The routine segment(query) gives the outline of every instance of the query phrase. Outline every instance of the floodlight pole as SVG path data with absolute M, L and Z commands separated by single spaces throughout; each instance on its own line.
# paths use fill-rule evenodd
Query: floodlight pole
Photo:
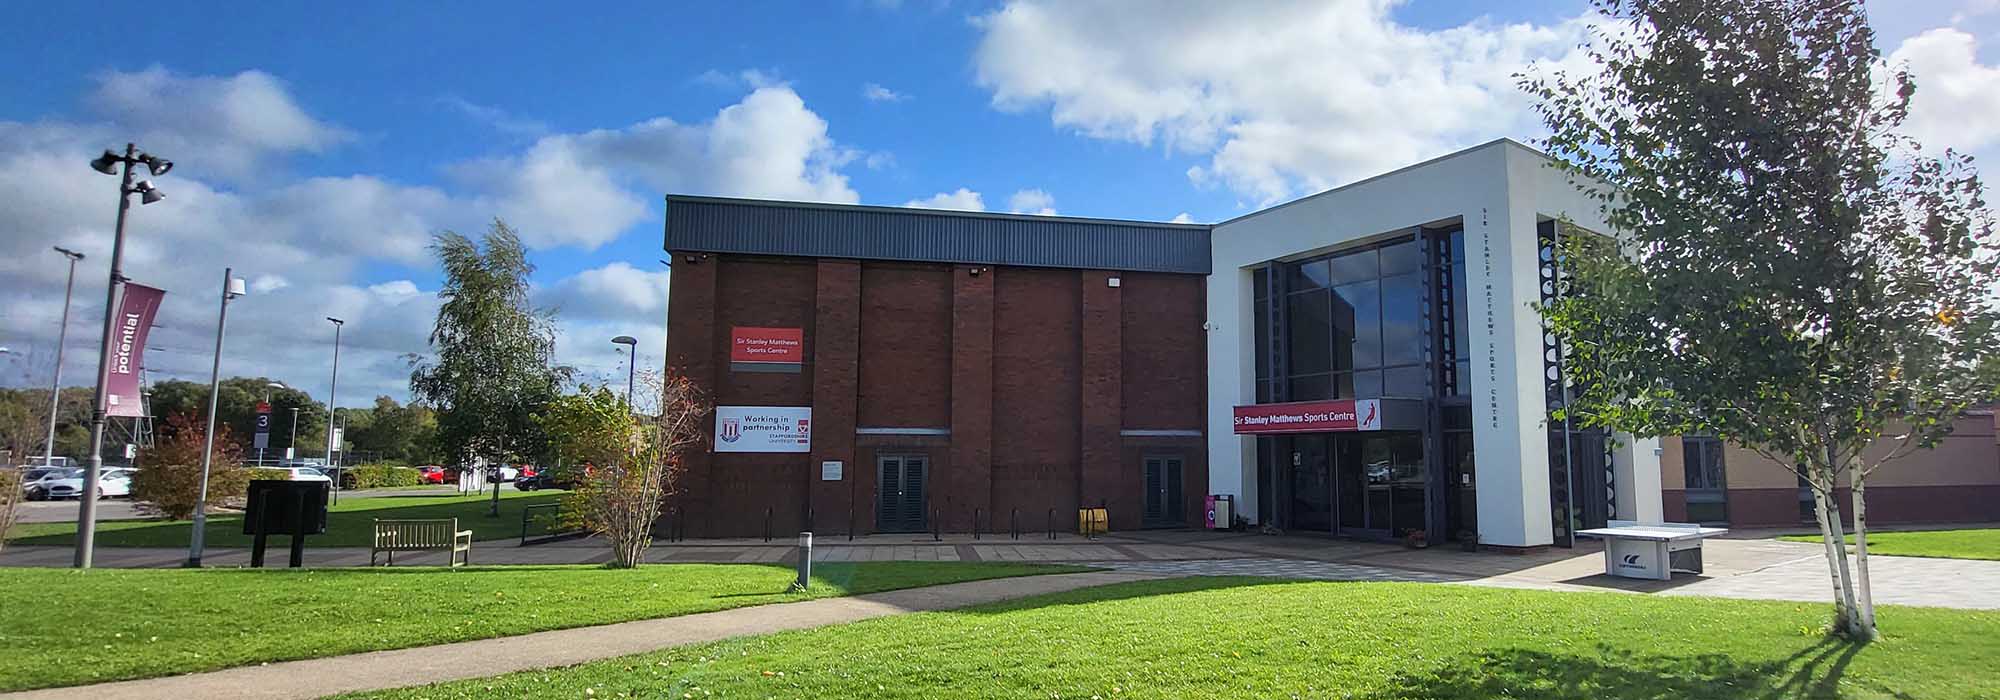
M 133 181 L 133 166 L 137 159 L 137 145 L 128 142 L 122 162 L 122 179 L 114 233 L 114 245 L 109 268 L 105 307 L 99 348 L 100 353 L 92 406 L 91 447 L 81 488 L 73 564 L 77 568 L 90 568 L 92 564 L 96 523 L 96 504 L 102 467 L 102 442 L 107 415 L 105 409 L 106 379 L 110 363 L 119 298 L 125 281 L 121 269 L 127 217 Z

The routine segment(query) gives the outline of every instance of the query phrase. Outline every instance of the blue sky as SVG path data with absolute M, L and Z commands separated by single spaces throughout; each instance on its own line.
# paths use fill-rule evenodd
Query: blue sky
M 1580 2 L 1149 3 L 1004 2 L 837 0 L 823 3 L 724 3 L 603 8 L 544 3 L 261 3 L 214 11 L 210 5 L 44 3 L 16 8 L 0 35 L 0 188 L 15 194 L 0 204 L 0 346 L 0 385 L 47 383 L 64 271 L 49 244 L 84 249 L 64 383 L 82 382 L 92 367 L 114 184 L 82 167 L 93 150 L 135 139 L 179 165 L 159 182 L 170 200 L 135 212 L 130 276 L 171 292 L 148 366 L 158 377 L 205 379 L 215 277 L 231 264 L 257 291 L 234 306 L 224 373 L 265 374 L 323 394 L 328 312 L 348 315 L 341 404 L 363 404 L 379 393 L 405 398 L 406 354 L 422 352 L 438 277 L 420 248 L 430 231 L 476 229 L 493 216 L 508 217 L 535 247 L 537 301 L 562 309 L 562 359 L 599 378 L 618 375 L 623 364 L 605 338 L 627 332 L 642 338 L 642 361 L 657 364 L 667 273 L 658 265 L 662 195 L 669 192 L 947 206 L 1137 219 L 1214 221 L 1498 136 L 1532 139 L 1539 131 L 1508 76 L 1527 64 L 1568 65 L 1588 9 Z M 1931 102 L 1920 87 L 1917 127 L 1923 135 L 1984 153 L 2000 134 L 1949 114 L 1994 113 L 1994 1 L 1879 4 L 1880 47 L 1939 77 Z

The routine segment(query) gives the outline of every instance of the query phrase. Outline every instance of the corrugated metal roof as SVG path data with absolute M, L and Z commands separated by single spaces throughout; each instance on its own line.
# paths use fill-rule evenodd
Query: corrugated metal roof
M 725 198 L 669 195 L 666 203 L 665 250 L 774 255 L 1207 274 L 1211 271 L 1210 226 L 1196 225 Z

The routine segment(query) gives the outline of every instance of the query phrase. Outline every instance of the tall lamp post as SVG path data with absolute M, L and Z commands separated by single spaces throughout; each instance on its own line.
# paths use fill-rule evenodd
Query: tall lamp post
M 67 324 L 73 291 L 76 263 L 84 258 L 83 254 L 57 246 L 53 249 L 67 258 L 70 264 L 56 352 L 46 439 L 43 466 L 53 466 L 53 451 L 55 440 L 64 349 L 66 344 Z
M 288 442 L 286 459 L 296 459 L 296 443 L 298 415 L 299 409 L 295 406 L 290 408 L 291 418 L 291 429 L 290 438 Z
M 330 316 L 325 318 L 334 325 L 335 332 L 332 374 L 327 402 L 328 414 L 328 422 L 326 440 L 326 464 L 332 467 L 335 444 L 335 394 L 337 390 L 339 339 L 344 320 Z M 334 503 L 338 503 L 340 488 L 340 475 L 337 468 L 332 488 Z
M 127 215 L 132 194 L 139 194 L 143 205 L 163 200 L 166 195 L 147 180 L 134 181 L 133 165 L 144 164 L 153 176 L 165 175 L 173 166 L 171 161 L 140 152 L 133 143 L 128 143 L 122 156 L 108 149 L 90 163 L 92 168 L 106 175 L 122 174 L 112 256 L 110 261 L 98 367 L 92 406 L 91 449 L 82 484 L 73 565 L 78 568 L 89 568 L 92 563 L 96 525 L 95 510 L 102 467 L 102 440 L 107 417 L 105 407 L 106 379 L 113 348 L 117 303 L 125 281 L 121 268 Z
M 636 345 L 637 339 L 628 335 L 621 335 L 612 339 L 612 343 L 626 346 L 628 354 L 628 385 L 625 397 L 629 411 L 632 403 L 633 383 L 636 360 Z
M 208 408 L 198 494 L 194 512 L 189 552 L 184 567 L 199 569 L 202 565 L 206 519 L 206 498 L 212 459 L 219 388 L 219 365 L 223 347 L 227 311 L 230 301 L 245 294 L 245 285 L 242 279 L 234 277 L 230 268 L 226 268 L 222 288 L 214 357 L 212 361 L 211 388 Z

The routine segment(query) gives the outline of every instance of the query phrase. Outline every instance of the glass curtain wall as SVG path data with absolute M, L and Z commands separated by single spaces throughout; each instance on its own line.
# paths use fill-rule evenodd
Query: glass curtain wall
M 1404 238 L 1386 245 L 1276 266 L 1284 278 L 1284 299 L 1268 302 L 1282 304 L 1287 335 L 1286 401 L 1389 397 L 1425 398 L 1423 264 L 1421 249 L 1413 239 Z

